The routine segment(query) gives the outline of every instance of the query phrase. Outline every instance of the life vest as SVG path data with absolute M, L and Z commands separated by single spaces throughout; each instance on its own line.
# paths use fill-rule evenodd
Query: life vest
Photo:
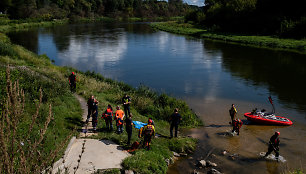
M 154 130 L 153 129 L 153 125 L 147 125 L 144 129 L 143 134 L 146 136 L 151 136 L 152 135 Z
M 121 110 L 117 110 L 115 116 L 115 117 L 117 121 L 117 125 L 122 125 L 123 124 L 124 112 Z
M 112 117 L 113 116 L 113 112 L 111 108 L 107 108 L 106 113 L 107 118 L 108 117 Z
M 234 127 L 239 128 L 241 127 L 243 123 L 242 122 L 241 120 L 237 121 L 239 120 L 234 120 L 233 125 L 234 123 Z

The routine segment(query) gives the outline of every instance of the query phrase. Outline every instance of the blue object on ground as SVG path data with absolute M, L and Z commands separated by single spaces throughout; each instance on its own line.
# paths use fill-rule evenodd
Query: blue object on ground
M 139 129 L 148 124 L 146 123 L 145 123 L 138 121 L 133 121 L 134 127 L 137 129 Z

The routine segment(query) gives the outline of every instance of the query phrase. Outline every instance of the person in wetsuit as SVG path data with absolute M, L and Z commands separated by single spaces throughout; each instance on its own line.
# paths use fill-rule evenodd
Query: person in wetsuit
M 280 132 L 276 131 L 274 135 L 270 138 L 268 149 L 268 151 L 265 155 L 264 157 L 266 157 L 270 154 L 271 154 L 272 151 L 274 151 L 276 155 L 275 156 L 277 160 L 279 156 L 279 146 L 280 142 L 279 138 Z

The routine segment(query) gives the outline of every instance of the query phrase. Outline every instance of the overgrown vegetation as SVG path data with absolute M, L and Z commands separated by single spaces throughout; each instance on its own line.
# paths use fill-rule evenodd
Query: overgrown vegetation
M 43 56 L 38 56 L 30 52 L 19 46 L 12 45 L 6 37 L 7 36 L 1 34 L 0 47 L 0 74 L 1 80 L 0 84 L 1 122 L 1 154 L 0 165 L 1 173 L 40 173 L 48 167 L 52 165 L 54 161 L 59 158 L 65 149 L 64 147 L 69 140 L 70 136 L 78 132 L 74 129 L 81 125 L 80 119 L 81 111 L 78 101 L 71 95 L 68 89 L 66 78 L 62 76 L 58 68 L 52 65 L 47 57 Z M 8 70 L 6 72 L 6 65 L 10 65 Z
M 178 34 L 182 34 L 211 39 L 220 40 L 228 42 L 238 43 L 243 44 L 263 47 L 274 48 L 279 48 L 291 50 L 296 50 L 303 53 L 306 53 L 306 40 L 282 39 L 276 37 L 266 36 L 244 35 L 232 34 L 217 32 L 213 32 L 202 29 L 199 26 L 187 23 L 169 22 L 164 22 L 162 23 L 153 23 L 150 25 L 154 28 L 161 30 Z
M 67 0 L 63 1 L 55 0 L 26 0 L 28 1 L 20 0 L 5 0 L 0 2 L 0 12 L 7 14 L 9 14 L 10 18 L 17 19 L 22 19 L 31 18 L 31 19 L 47 21 L 55 19 L 61 19 L 68 18 L 73 19 L 81 17 L 86 17 L 88 18 L 104 16 L 115 17 L 121 17 L 125 18 L 132 17 L 147 17 L 151 18 L 158 17 L 184 16 L 184 15 L 191 7 L 183 2 L 182 0 L 171 0 L 167 1 L 149 0 L 92 0 L 88 1 L 80 0 Z

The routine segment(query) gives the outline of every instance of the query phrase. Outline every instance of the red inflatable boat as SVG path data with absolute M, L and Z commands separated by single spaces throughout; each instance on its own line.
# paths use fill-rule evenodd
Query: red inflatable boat
M 288 126 L 293 124 L 292 121 L 284 117 L 278 116 L 273 115 L 275 114 L 270 114 L 262 112 L 253 113 L 251 112 L 247 112 L 249 113 L 245 113 L 244 115 L 248 120 L 258 124 L 273 125 L 279 125 Z

